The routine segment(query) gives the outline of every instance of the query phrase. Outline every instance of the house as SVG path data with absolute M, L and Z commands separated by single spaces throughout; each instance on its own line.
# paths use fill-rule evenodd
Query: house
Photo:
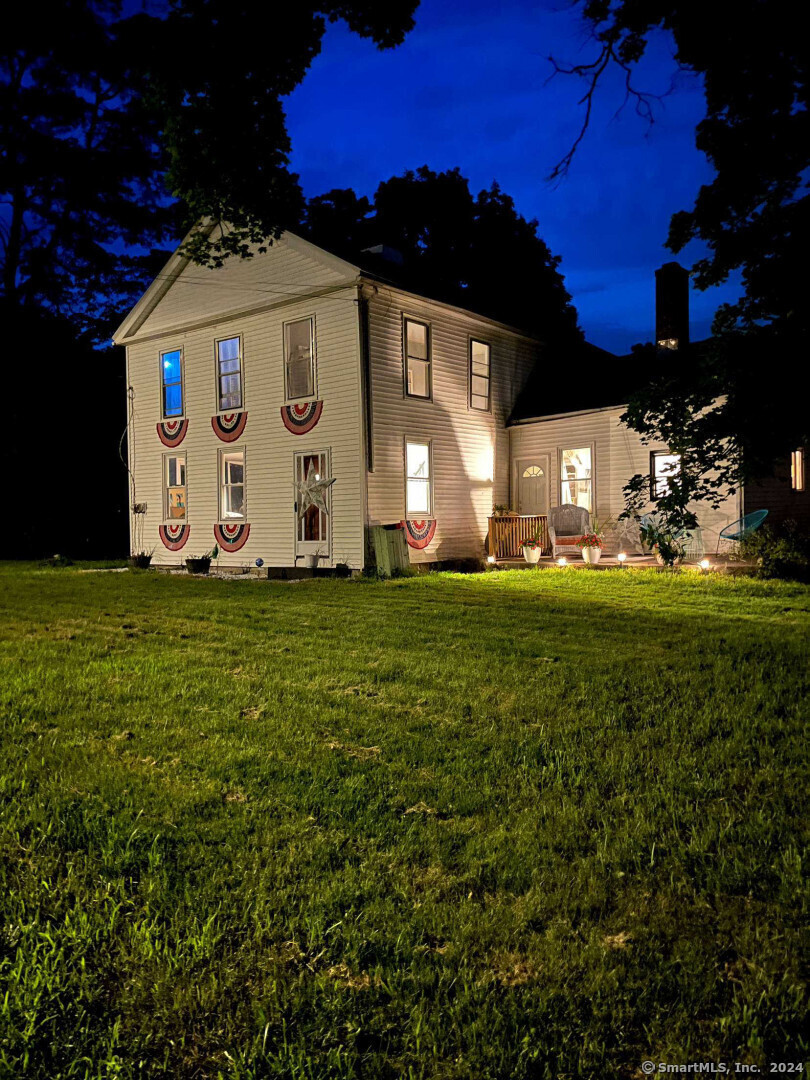
M 247 260 L 229 259 L 219 271 L 204 269 L 175 254 L 115 334 L 115 342 L 126 347 L 129 431 L 133 548 L 154 549 L 153 563 L 168 566 L 218 545 L 222 566 L 299 567 L 308 555 L 319 554 L 323 566 L 344 563 L 357 570 L 368 564 L 367 533 L 372 525 L 403 525 L 412 562 L 481 558 L 493 503 L 509 502 L 509 416 L 542 352 L 540 342 L 523 331 L 401 288 L 288 232 L 265 252 Z
M 412 563 L 482 559 L 494 504 L 509 504 L 521 514 L 520 535 L 529 535 L 558 503 L 573 502 L 615 520 L 623 508 L 622 488 L 632 474 L 652 468 L 658 484 L 675 463 L 666 446 L 647 445 L 620 423 L 621 405 L 612 373 L 617 358 L 586 344 L 563 365 L 549 363 L 537 336 L 404 288 L 382 248 L 363 267 L 338 257 L 287 231 L 266 252 L 208 271 L 175 254 L 116 332 L 114 341 L 127 349 L 132 550 L 154 550 L 153 563 L 170 566 L 219 546 L 220 565 L 294 568 L 316 554 L 325 567 L 343 563 L 358 571 L 370 563 L 372 525 L 402 528 Z M 746 503 L 738 494 L 713 511 L 700 507 L 704 545 L 713 551 L 719 530 L 739 516 Z M 687 329 L 676 280 L 675 318 L 659 284 L 659 326 L 670 348 Z M 618 527 L 609 540 L 616 548 L 638 549 L 638 530 Z

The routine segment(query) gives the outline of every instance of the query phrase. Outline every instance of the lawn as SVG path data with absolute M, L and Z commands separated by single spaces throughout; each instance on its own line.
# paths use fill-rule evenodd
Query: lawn
M 807 688 L 810 677 L 810 589 L 799 585 L 648 571 L 517 571 L 474 576 L 443 574 L 387 582 L 315 581 L 295 585 L 6 566 L 0 569 L 0 699 L 3 714 L 0 1077 L 286 1080 L 637 1077 L 643 1060 L 766 1063 L 806 1059 Z

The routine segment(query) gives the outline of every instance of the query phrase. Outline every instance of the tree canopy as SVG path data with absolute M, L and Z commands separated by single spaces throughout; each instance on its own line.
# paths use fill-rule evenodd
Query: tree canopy
M 584 132 L 590 117 L 590 105 L 606 67 L 617 63 L 625 72 L 628 93 L 648 115 L 653 101 L 633 84 L 637 66 L 655 33 L 671 34 L 677 64 L 703 77 L 706 115 L 696 128 L 696 144 L 714 168 L 714 178 L 698 190 L 693 207 L 673 214 L 666 244 L 676 253 L 693 240 L 702 241 L 708 252 L 693 266 L 692 279 L 698 289 L 707 289 L 739 271 L 744 289 L 740 301 L 718 309 L 711 341 L 679 358 L 652 356 L 654 380 L 635 394 L 627 414 L 628 424 L 648 436 L 678 444 L 684 455 L 683 483 L 692 497 L 714 499 L 718 490 L 733 490 L 742 480 L 770 469 L 774 460 L 810 441 L 810 412 L 772 368 L 795 368 L 808 354 L 808 307 L 804 297 L 809 214 L 810 120 L 808 113 L 808 53 L 801 6 L 787 0 L 750 0 L 706 6 L 685 0 L 580 0 L 579 8 L 594 36 L 594 60 L 566 69 L 586 80 Z M 571 167 L 578 139 L 555 171 L 558 175 Z
M 437 173 L 424 166 L 380 183 L 372 201 L 349 190 L 334 190 L 308 201 L 303 223 L 310 239 L 346 257 L 359 259 L 364 249 L 384 243 L 400 253 L 403 262 L 396 272 L 398 279 L 415 290 L 539 333 L 552 346 L 581 339 L 576 312 L 559 269 L 560 260 L 537 234 L 538 221 L 528 221 L 517 212 L 512 199 L 495 183 L 473 196 L 459 168 Z

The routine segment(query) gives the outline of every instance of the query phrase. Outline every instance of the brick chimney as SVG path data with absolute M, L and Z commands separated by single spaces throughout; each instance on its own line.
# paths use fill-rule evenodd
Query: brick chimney
M 689 342 L 689 272 L 675 261 L 665 264 L 655 271 L 656 287 L 656 330 L 655 339 L 659 348 L 677 349 L 686 347 Z

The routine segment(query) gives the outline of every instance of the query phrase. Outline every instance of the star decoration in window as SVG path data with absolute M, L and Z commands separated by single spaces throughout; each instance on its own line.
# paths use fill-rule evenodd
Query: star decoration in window
M 298 494 L 298 518 L 302 518 L 311 505 L 328 515 L 329 511 L 326 503 L 328 490 L 336 479 L 322 477 L 316 471 L 314 465 L 310 464 L 304 480 L 293 482 Z

